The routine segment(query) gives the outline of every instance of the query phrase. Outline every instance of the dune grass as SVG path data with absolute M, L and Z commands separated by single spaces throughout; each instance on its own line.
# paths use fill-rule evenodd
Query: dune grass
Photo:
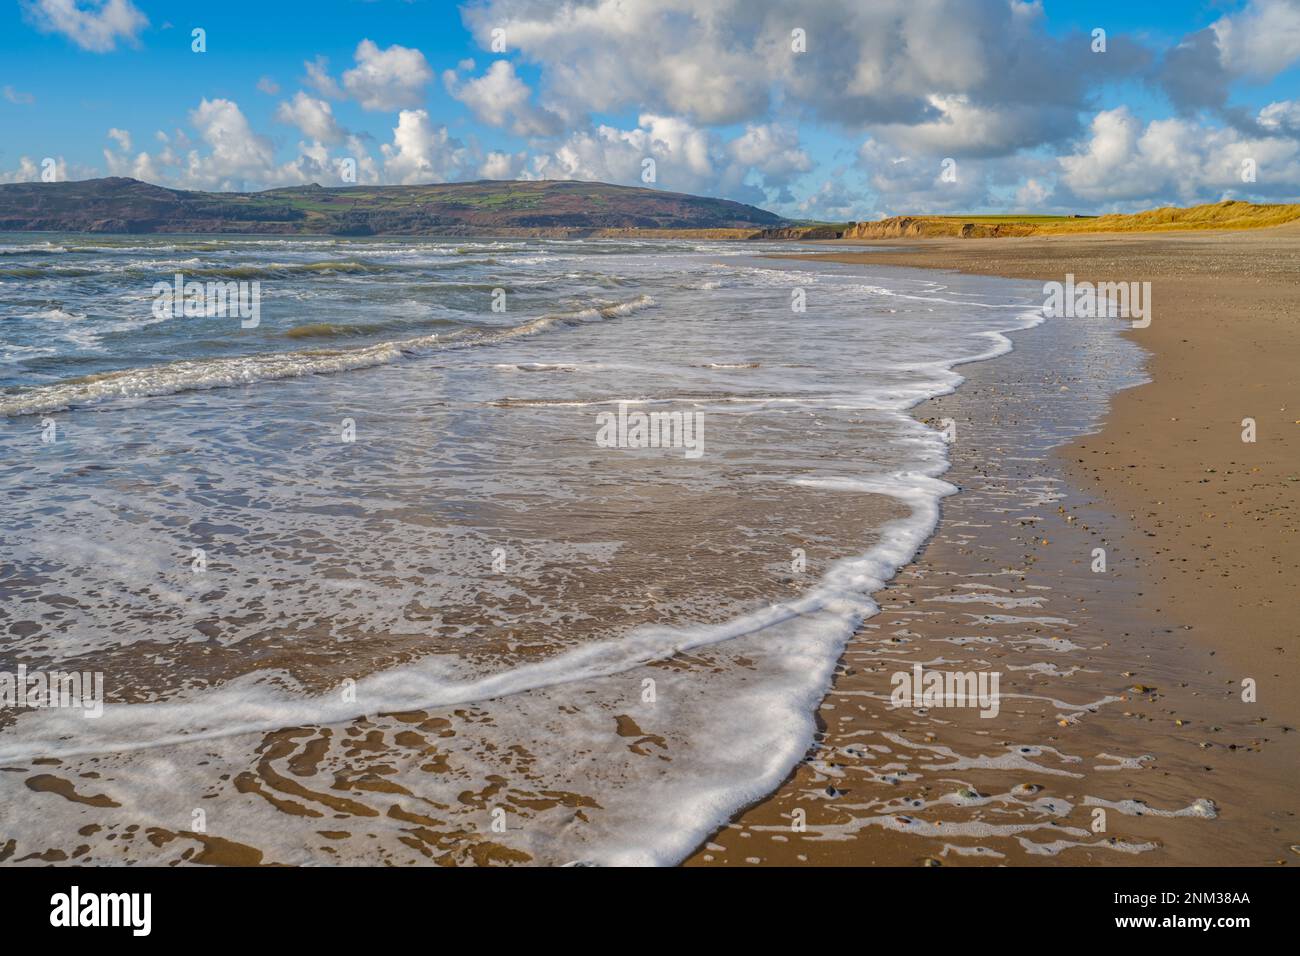
M 890 238 L 901 234 L 910 237 L 968 237 L 981 238 L 1066 234 L 1151 232 L 1219 229 L 1238 230 L 1276 226 L 1300 220 L 1300 204 L 1254 204 L 1233 199 L 1220 202 L 1184 208 L 1166 207 L 1129 214 L 1112 214 L 1092 216 L 1070 216 L 1039 214 L 949 214 L 896 216 L 877 221 L 850 224 L 848 238 Z
M 1300 204 L 1254 204 L 1230 199 L 1219 203 L 1182 208 L 1166 207 L 1131 214 L 1111 214 L 1089 219 L 1078 219 L 1046 225 L 1040 231 L 1047 233 L 1066 232 L 1130 232 L 1207 229 L 1248 229 L 1280 225 L 1300 219 Z

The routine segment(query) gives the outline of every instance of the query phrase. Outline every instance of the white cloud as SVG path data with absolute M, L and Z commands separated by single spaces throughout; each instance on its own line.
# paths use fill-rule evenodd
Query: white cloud
M 33 94 L 18 91 L 12 85 L 4 85 L 3 90 L 4 98 L 11 103 L 18 105 L 30 105 L 35 102 L 35 98 Z
M 1054 139 L 1073 130 L 1076 122 L 1075 109 L 1061 107 L 1056 110 L 1046 107 L 1032 113 L 978 105 L 965 95 L 933 95 L 928 98 L 934 118 L 919 122 L 879 125 L 875 132 L 903 150 L 959 156 L 998 156 L 1036 145 L 1046 139 Z
M 806 198 L 796 203 L 780 207 L 776 210 L 790 218 L 842 222 L 869 220 L 878 218 L 872 202 L 863 190 L 856 190 L 849 187 L 845 181 L 846 170 L 836 170 L 835 178 L 825 180 Z
M 300 90 L 291 101 L 281 101 L 274 117 L 279 121 L 296 126 L 303 134 L 323 144 L 331 145 L 341 142 L 347 132 L 339 125 L 334 116 L 330 104 L 324 100 L 311 97 Z
M 858 151 L 858 161 L 886 214 L 895 215 L 967 211 L 987 205 L 990 191 L 990 168 L 987 162 L 962 159 L 945 166 L 953 158 L 937 154 L 902 154 L 891 142 L 868 138 Z
M 194 149 L 186 155 L 183 182 L 205 188 L 228 189 L 242 189 L 262 182 L 274 164 L 274 151 L 270 140 L 254 132 L 236 102 L 220 98 L 209 100 L 205 98 L 190 114 L 190 121 L 208 150 L 204 152 Z
M 478 176 L 483 179 L 504 180 L 519 179 L 525 168 L 528 155 L 523 150 L 513 154 L 501 151 L 490 151 L 478 171 Z
M 1034 212 L 1043 208 L 1050 196 L 1050 189 L 1036 179 L 1028 178 L 1016 191 L 1014 205 L 1018 210 L 1026 212 Z
M 347 137 L 347 158 L 353 159 L 356 163 L 357 183 L 362 184 L 377 184 L 384 181 L 377 165 L 359 136 L 354 134 Z
M 1234 15 L 1225 16 L 1210 26 L 1216 36 L 1221 62 L 1226 69 L 1237 75 L 1247 75 L 1260 79 L 1269 79 L 1300 59 L 1300 3 L 1295 0 L 1250 0 L 1245 9 Z
M 508 44 L 542 65 L 556 97 L 581 109 L 608 111 L 634 104 L 670 113 L 687 114 L 700 122 L 727 122 L 757 115 L 767 105 L 767 82 L 759 82 L 760 65 L 749 62 L 752 51 L 732 46 L 731 24 L 726 15 L 715 16 L 704 1 L 697 17 L 686 0 L 666 0 L 657 4 L 646 0 L 601 0 L 588 4 L 568 4 L 558 9 L 516 0 L 494 0 L 464 10 L 466 21 L 486 49 L 490 44 L 491 30 L 506 23 Z
M 17 170 L 0 171 L 0 183 L 14 183 L 43 181 L 42 174 L 49 163 L 53 162 L 54 174 L 54 181 L 61 182 L 73 180 L 82 180 L 96 177 L 100 174 L 96 169 L 75 163 L 68 163 L 63 156 L 53 157 L 43 157 L 38 161 L 27 156 L 21 156 Z
M 1233 83 L 1244 78 L 1258 82 L 1267 81 L 1300 60 L 1300 0 L 1251 0 L 1239 11 L 1222 17 L 1208 27 L 1188 35 L 1166 54 L 1156 78 L 1180 115 L 1191 116 L 1205 109 L 1212 110 L 1238 126 L 1248 125 L 1250 121 L 1245 110 L 1229 106 L 1229 97 Z
M 772 121 L 773 107 L 862 129 L 880 124 L 907 126 L 932 123 L 934 138 L 957 131 L 987 152 L 998 144 L 977 134 L 981 119 L 1015 134 L 1004 153 L 1076 133 L 1077 112 L 1087 106 L 1090 82 L 1101 77 L 1110 82 L 1133 74 L 1142 59 L 1134 44 L 1113 35 L 1105 58 L 1090 54 L 1085 37 L 1049 35 L 1040 3 L 977 0 L 803 0 L 590 0 L 557 6 L 532 0 L 481 0 L 464 8 L 465 21 L 486 49 L 493 29 L 505 24 L 509 49 L 540 68 L 542 105 L 566 118 L 633 108 L 645 113 L 680 116 L 703 126 Z M 806 32 L 807 52 L 793 52 L 790 32 L 796 27 Z M 965 111 L 960 124 L 935 106 L 936 99 Z
M 40 181 L 40 171 L 36 162 L 29 157 L 24 156 L 20 158 L 18 169 L 0 172 L 0 183 L 19 183 Z
M 356 67 L 343 72 L 343 89 L 364 108 L 370 110 L 388 110 L 418 106 L 423 101 L 425 88 L 434 76 L 424 56 L 419 50 L 394 44 L 386 49 L 381 49 L 369 39 L 363 39 L 355 51 Z
M 166 166 L 176 167 L 180 162 L 170 149 L 165 149 L 155 156 L 143 150 L 134 156 L 129 155 L 129 146 L 121 152 L 106 147 L 103 151 L 108 173 L 112 176 L 127 176 L 147 182 L 159 183 L 167 179 Z
M 469 153 L 459 141 L 451 137 L 445 126 L 434 126 L 426 110 L 401 110 L 392 144 L 385 144 L 380 148 L 384 158 L 383 166 L 386 180 L 393 183 L 412 184 L 448 181 L 455 178 L 471 159 Z
M 728 150 L 737 163 L 756 169 L 764 174 L 769 182 L 777 181 L 784 182 L 793 176 L 807 172 L 813 168 L 813 162 L 806 152 L 800 147 L 798 135 L 793 129 L 769 123 L 760 125 L 749 125 L 743 134 L 729 144 Z
M 748 126 L 743 133 L 729 141 L 683 117 L 646 113 L 639 116 L 636 128 L 626 129 L 604 124 L 571 132 L 566 138 L 523 163 L 522 154 L 497 153 L 489 157 L 494 173 L 509 173 L 512 178 L 593 180 L 634 186 L 651 185 L 667 190 L 718 196 L 759 204 L 794 201 L 787 188 L 789 181 L 814 167 L 793 130 L 773 124 Z M 654 160 L 655 180 L 650 184 L 643 180 L 646 159 Z
M 268 76 L 262 76 L 257 82 L 256 87 L 259 91 L 272 96 L 278 95 L 281 88 L 279 84 L 272 78 Z
M 1090 138 L 1074 153 L 1060 158 L 1060 184 L 1069 194 L 1095 202 L 1154 204 L 1173 202 L 1188 204 L 1223 198 L 1272 197 L 1294 197 L 1300 194 L 1300 143 L 1287 136 L 1251 136 L 1229 127 L 1212 127 L 1181 118 L 1152 120 L 1144 125 L 1124 107 L 1099 112 L 1092 122 Z M 1256 182 L 1245 182 L 1242 176 L 1248 160 L 1253 162 Z M 1269 117 L 1274 120 L 1286 110 L 1274 110 Z
M 77 0 L 25 0 L 24 11 L 38 29 L 63 35 L 83 49 L 94 52 L 106 52 L 114 50 L 119 39 L 132 43 L 137 42 L 138 34 L 149 23 L 145 15 L 128 0 L 92 0 L 82 3 Z
M 131 176 L 151 182 L 187 188 L 218 190 L 254 190 L 315 182 L 325 185 L 441 182 L 460 178 L 482 161 L 482 156 L 452 137 L 444 126 L 432 124 L 426 110 L 400 112 L 392 143 L 381 145 L 382 165 L 376 161 L 361 136 L 344 130 L 334 121 L 329 104 L 300 92 L 293 100 L 283 102 L 276 118 L 294 124 L 310 139 L 299 142 L 292 159 L 277 163 L 272 140 L 255 132 L 236 102 L 222 99 L 204 100 L 188 116 L 197 136 L 192 138 L 179 128 L 170 134 L 159 129 L 154 135 L 160 145 L 156 152 L 141 151 L 133 155 L 130 134 L 115 128 L 107 133 L 113 147 L 103 149 L 109 175 Z M 354 167 L 355 180 L 343 178 L 345 166 Z
M 534 157 L 531 178 L 573 179 L 642 185 L 643 159 L 650 158 L 655 160 L 657 185 L 676 191 L 704 190 L 716 177 L 715 155 L 718 151 L 713 135 L 678 117 L 642 114 L 635 129 L 623 130 L 606 125 L 573 133 L 552 152 Z
M 1270 103 L 1260 110 L 1258 118 L 1259 125 L 1270 132 L 1290 135 L 1294 137 L 1300 137 L 1300 100 L 1290 100 Z
M 328 59 L 323 56 L 317 56 L 313 61 L 304 61 L 305 76 L 304 83 L 324 96 L 333 99 L 344 99 L 344 93 L 337 83 L 328 73 Z
M 449 94 L 469 107 L 479 121 L 498 128 L 509 127 L 512 132 L 521 136 L 544 136 L 557 134 L 562 125 L 560 117 L 531 103 L 532 91 L 517 75 L 512 64 L 505 60 L 496 60 L 483 76 L 461 81 L 456 71 L 448 70 L 443 73 L 444 84 Z

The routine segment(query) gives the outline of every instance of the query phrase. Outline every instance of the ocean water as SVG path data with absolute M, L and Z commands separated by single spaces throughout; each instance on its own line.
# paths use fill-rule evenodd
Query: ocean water
M 813 715 L 846 640 L 876 609 L 870 594 L 911 558 L 938 522 L 947 458 L 943 437 L 905 411 L 960 384 L 959 364 L 1005 353 L 1011 333 L 1042 321 L 1030 288 L 1006 281 L 763 258 L 795 247 L 676 241 L 374 240 L 9 236 L 0 240 L 0 671 L 102 672 L 107 702 L 98 719 L 70 709 L 0 709 L 0 765 L 45 770 L 91 801 L 57 798 L 19 773 L 0 774 L 4 833 L 31 854 L 76 847 L 79 862 L 173 861 L 235 843 L 276 862 L 519 862 L 670 863 L 682 858 L 739 808 L 773 789 L 809 746 Z M 258 282 L 257 326 L 233 316 L 157 315 L 155 284 L 185 280 Z M 606 447 L 601 424 L 621 413 L 677 412 L 700 424 L 693 447 Z

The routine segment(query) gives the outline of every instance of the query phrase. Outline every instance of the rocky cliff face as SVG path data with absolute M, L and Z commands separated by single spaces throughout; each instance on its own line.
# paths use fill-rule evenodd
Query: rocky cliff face
M 989 238 L 1011 236 L 1031 235 L 1036 231 L 1032 225 L 1024 223 L 987 223 L 965 222 L 955 219 L 946 219 L 900 216 L 872 222 L 850 222 L 843 232 L 843 239 L 880 239 L 937 237 L 960 238 Z
M 818 225 L 814 226 L 792 226 L 763 230 L 749 237 L 753 239 L 770 240 L 820 240 L 844 238 L 844 227 L 832 225 Z

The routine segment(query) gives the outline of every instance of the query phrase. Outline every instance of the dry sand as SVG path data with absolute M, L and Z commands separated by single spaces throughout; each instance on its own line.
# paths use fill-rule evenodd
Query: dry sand
M 1295 395 L 1300 354 L 1300 227 L 1249 232 L 856 243 L 870 252 L 818 243 L 837 262 L 947 269 L 1036 280 L 1151 281 L 1153 323 L 1125 333 L 1147 350 L 1149 383 L 1117 394 L 1101 431 L 1056 451 L 1049 470 L 1021 465 L 1001 448 L 954 445 L 952 479 L 964 492 L 947 500 L 941 528 L 917 560 L 877 597 L 883 609 L 852 641 L 819 718 L 824 733 L 780 791 L 742 814 L 691 858 L 690 864 L 872 864 L 1257 865 L 1300 864 L 1295 794 L 1300 777 L 1295 727 L 1300 716 L 1300 602 L 1295 581 L 1300 463 L 1300 404 Z M 1030 368 L 1027 331 L 1011 355 L 964 369 L 965 387 L 915 410 L 920 418 L 998 419 L 1004 444 L 1036 416 L 1014 402 L 1019 380 L 1051 374 L 1049 355 Z M 984 723 L 969 711 L 888 709 L 889 674 L 917 659 L 947 669 L 1001 669 L 1004 719 Z M 1086 557 L 1097 544 L 1108 548 L 1110 573 L 1091 574 Z M 1034 514 L 1036 481 L 1059 497 Z M 1258 702 L 1242 701 L 1242 678 L 1258 682 Z M 1243 418 L 1256 421 L 1257 442 L 1242 442 Z M 1008 610 L 966 602 L 977 592 Z

